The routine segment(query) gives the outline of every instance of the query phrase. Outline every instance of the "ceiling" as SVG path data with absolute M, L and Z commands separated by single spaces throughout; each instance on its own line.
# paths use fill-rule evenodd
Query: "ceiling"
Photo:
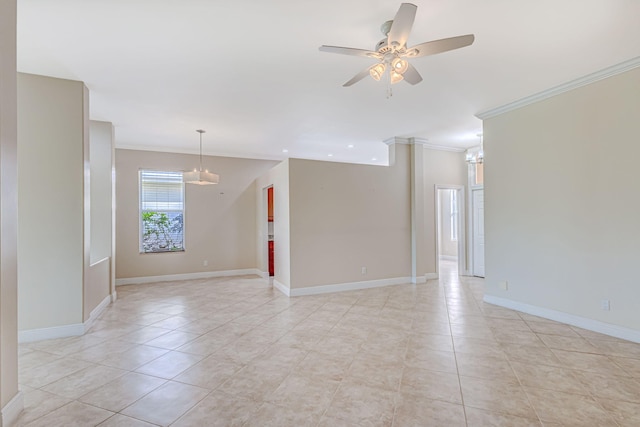
M 375 164 L 387 163 L 387 148 L 383 141 L 392 137 L 417 137 L 439 146 L 466 148 L 478 144 L 482 123 L 474 114 L 505 104 L 633 58 L 640 56 L 640 0 L 544 0 L 530 1 L 496 0 L 416 0 L 417 14 L 408 45 L 471 33 L 476 34 L 473 46 L 411 61 L 425 79 L 415 87 L 403 82 L 393 86 L 393 96 L 387 100 L 385 84 L 368 78 L 347 89 L 341 86 L 354 75 L 375 62 L 371 59 L 318 52 L 321 44 L 372 49 L 381 38 L 380 25 L 394 16 L 401 1 L 363 0 L 163 0 L 18 0 L 18 71 L 84 81 L 90 90 L 90 119 L 113 122 L 116 134 L 116 147 L 188 153 L 198 153 L 198 128 L 207 129 L 203 142 L 204 154 L 273 159 L 290 157 Z

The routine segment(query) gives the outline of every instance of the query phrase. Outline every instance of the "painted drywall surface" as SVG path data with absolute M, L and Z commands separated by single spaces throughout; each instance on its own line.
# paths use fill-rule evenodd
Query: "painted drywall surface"
M 425 235 L 426 249 L 425 253 L 428 272 L 436 272 L 438 255 L 436 246 L 437 232 L 437 224 L 435 200 L 436 200 L 435 185 L 457 185 L 465 187 L 464 196 L 466 201 L 467 195 L 467 186 L 468 176 L 467 165 L 465 161 L 464 153 L 438 150 L 424 148 L 424 186 L 425 196 L 424 200 L 425 206 Z M 466 211 L 463 215 L 463 223 L 468 225 Z M 463 262 L 466 266 L 466 257 L 461 256 L 458 262 Z
M 112 190 L 112 162 L 113 126 L 110 122 L 90 121 L 90 147 L 89 151 L 90 163 L 90 264 L 94 264 L 103 259 L 111 256 Z
M 84 205 L 83 171 L 85 86 L 80 82 L 19 73 L 18 78 L 18 322 L 19 331 L 82 323 L 82 310 L 84 243 L 83 239 Z
M 388 167 L 290 159 L 289 174 L 291 261 L 291 288 L 297 288 L 411 276 L 411 243 L 410 150 L 408 145 L 395 144 L 395 165 Z M 366 274 L 362 274 L 362 267 L 366 267 Z
M 204 156 L 203 167 L 220 175 L 220 184 L 211 186 L 185 185 L 185 251 L 155 254 L 139 254 L 139 203 L 138 170 L 143 169 L 177 171 L 190 170 L 198 166 L 198 155 L 190 155 L 117 149 L 116 157 L 116 278 L 141 277 L 256 268 L 256 201 L 254 180 L 277 163 L 273 161 Z
M 638 188 L 637 161 L 640 156 L 637 125 L 640 118 L 640 69 L 635 69 L 484 121 L 486 163 L 485 186 L 486 294 L 634 329 L 640 331 L 640 313 L 637 307 L 640 300 L 640 288 L 637 284 L 637 262 L 640 257 L 640 220 L 640 200 Z M 602 299 L 611 300 L 611 311 L 604 311 L 599 307 Z M 499 289 L 498 282 L 508 280 L 508 291 Z
M 112 181 L 113 141 L 113 126 L 110 122 L 90 121 L 89 156 L 90 205 L 89 226 L 90 232 L 88 236 L 90 248 L 89 265 L 85 267 L 87 275 L 85 277 L 83 298 L 84 302 L 83 313 L 83 320 L 87 322 L 92 311 L 110 294 L 111 280 L 112 230 Z
M 258 246 L 256 250 L 257 256 L 257 268 L 263 272 L 268 272 L 268 236 L 267 213 L 267 198 L 266 189 L 272 185 L 274 189 L 274 220 L 273 224 L 274 236 L 274 279 L 285 286 L 290 288 L 290 230 L 289 226 L 290 220 L 289 197 L 289 160 L 287 159 L 271 169 L 256 180 L 257 214 Z
M 16 101 L 17 97 L 16 66 L 16 0 L 2 0 L 0 4 L 0 176 L 0 409 L 4 409 L 18 392 L 17 327 L 17 171 L 17 112 Z

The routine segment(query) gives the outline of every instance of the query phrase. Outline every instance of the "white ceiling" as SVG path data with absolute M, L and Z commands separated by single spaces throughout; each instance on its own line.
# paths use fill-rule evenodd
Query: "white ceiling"
M 198 152 L 198 128 L 207 129 L 203 142 L 205 154 L 276 159 L 291 157 L 376 164 L 387 163 L 387 147 L 381 142 L 394 136 L 423 138 L 436 145 L 464 148 L 477 145 L 482 123 L 474 115 L 633 58 L 640 56 L 640 0 L 417 0 L 417 16 L 407 45 L 471 33 L 477 38 L 472 46 L 438 55 L 410 60 L 425 79 L 415 87 L 403 82 L 393 86 L 393 97 L 386 99 L 386 84 L 368 78 L 347 89 L 341 85 L 374 61 L 369 59 L 318 52 L 321 44 L 370 49 L 383 37 L 378 27 L 395 15 L 401 1 L 363 0 L 18 0 L 18 71 L 84 81 L 90 91 L 91 119 L 112 122 L 116 129 L 116 147 L 191 153 Z

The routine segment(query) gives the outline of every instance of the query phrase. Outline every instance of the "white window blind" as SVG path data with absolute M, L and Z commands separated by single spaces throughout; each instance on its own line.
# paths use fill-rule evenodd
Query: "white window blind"
M 184 186 L 181 172 L 176 172 L 141 170 L 139 179 L 140 183 L 140 213 L 141 229 L 140 248 L 141 252 L 156 252 L 179 251 L 184 250 L 183 238 L 184 226 Z

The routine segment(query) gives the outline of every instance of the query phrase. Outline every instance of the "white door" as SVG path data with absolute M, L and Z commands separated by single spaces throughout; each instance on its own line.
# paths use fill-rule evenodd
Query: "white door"
M 485 277 L 485 261 L 484 250 L 485 246 L 484 229 L 484 195 L 482 189 L 473 190 L 473 208 L 472 212 L 473 216 L 473 276 Z

